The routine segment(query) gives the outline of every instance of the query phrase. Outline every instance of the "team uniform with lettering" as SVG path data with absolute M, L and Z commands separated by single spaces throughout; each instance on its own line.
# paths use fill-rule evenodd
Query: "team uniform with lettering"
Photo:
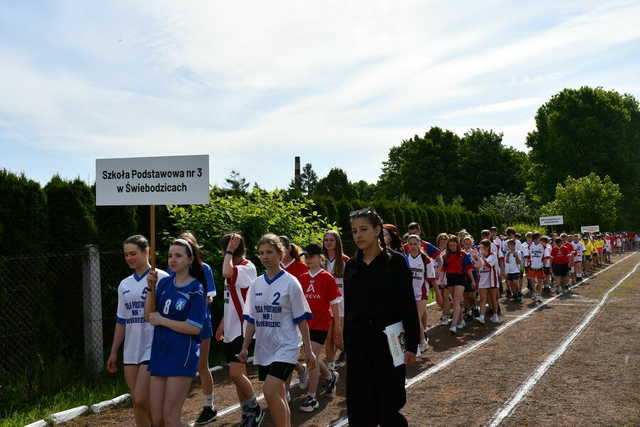
M 528 245 L 529 261 L 529 265 L 530 267 L 527 273 L 527 277 L 534 279 L 544 279 L 543 262 L 545 254 L 545 248 L 543 244 L 539 243 L 532 242 Z
M 151 353 L 150 368 L 151 375 L 164 377 L 183 376 L 195 376 L 198 366 L 200 351 L 200 331 L 194 335 L 180 333 L 164 326 L 155 326 Z M 203 285 L 195 279 L 184 285 L 176 286 L 175 275 L 161 279 L 157 285 L 156 296 L 158 311 L 162 316 L 172 320 L 186 322 L 201 329 L 205 320 L 205 299 Z
M 498 258 L 493 252 L 487 257 L 482 258 L 483 263 L 481 268 L 478 270 L 479 276 L 479 288 L 484 289 L 488 289 L 495 288 L 499 287 L 498 272 Z
M 324 344 L 331 325 L 331 319 L 330 310 L 332 305 L 338 304 L 342 301 L 342 297 L 339 291 L 335 280 L 331 274 L 321 269 L 314 274 L 310 271 L 301 276 L 300 281 L 303 291 L 312 313 L 312 318 L 308 321 L 310 332 L 311 341 L 321 344 Z
M 297 324 L 301 322 L 312 318 L 311 310 L 299 281 L 292 274 L 282 271 L 270 280 L 266 274 L 258 277 L 249 289 L 244 310 L 244 320 L 255 325 L 255 342 L 254 364 L 259 365 L 259 379 L 263 381 L 270 375 L 285 381 L 291 372 L 298 359 L 300 342 Z
M 508 280 L 516 280 L 520 278 L 521 271 L 520 270 L 520 266 L 522 263 L 522 253 L 516 249 L 514 252 L 508 251 L 505 254 L 505 271 Z M 518 265 L 518 259 L 521 262 Z
M 234 265 L 233 270 L 232 277 L 225 280 L 224 291 L 224 315 L 223 322 L 225 354 L 228 363 L 233 362 L 241 363 L 236 356 L 242 349 L 244 330 L 243 314 L 245 303 L 245 298 L 247 291 L 250 286 L 256 279 L 257 275 L 255 265 L 250 261 L 245 259 L 239 265 Z
M 427 265 L 431 262 L 428 257 L 420 253 L 415 257 L 410 254 L 405 254 L 410 272 L 411 270 L 413 281 L 413 286 L 414 296 L 416 301 L 427 299 L 428 293 L 428 285 L 426 279 L 426 273 Z
M 118 287 L 118 302 L 117 307 L 116 322 L 125 325 L 125 333 L 123 353 L 123 362 L 125 365 L 148 364 L 151 356 L 151 350 L 154 331 L 154 326 L 144 320 L 144 307 L 148 291 L 148 275 L 149 269 L 140 276 L 134 273 L 121 281 Z M 159 280 L 169 275 L 162 270 L 156 269 Z

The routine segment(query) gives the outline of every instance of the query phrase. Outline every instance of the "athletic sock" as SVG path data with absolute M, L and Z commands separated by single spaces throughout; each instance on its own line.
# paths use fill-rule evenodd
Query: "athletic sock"
M 335 362 L 327 362 L 327 368 L 330 370 L 335 370 Z
M 255 395 L 250 399 L 246 401 L 242 402 L 241 403 L 241 407 L 243 412 L 245 413 L 253 411 L 258 407 L 257 399 L 256 399 Z
M 308 393 L 308 397 L 309 396 L 314 399 L 316 398 L 316 393 Z
M 207 395 L 203 395 L 204 404 L 202 405 L 205 407 L 213 407 L 213 394 L 209 394 Z

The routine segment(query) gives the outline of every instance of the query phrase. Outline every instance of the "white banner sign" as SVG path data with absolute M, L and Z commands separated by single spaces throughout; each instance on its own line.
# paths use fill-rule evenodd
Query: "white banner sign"
M 191 156 L 177 156 L 109 159 L 96 159 L 96 205 L 156 205 L 179 204 L 207 204 L 209 200 L 209 155 L 195 155 Z
M 599 226 L 600 225 L 594 225 L 590 226 L 581 226 L 581 233 L 591 233 L 598 232 L 600 231 Z
M 562 214 L 557 216 L 552 216 L 540 217 L 539 220 L 541 226 L 558 225 L 562 225 L 563 223 L 563 218 Z

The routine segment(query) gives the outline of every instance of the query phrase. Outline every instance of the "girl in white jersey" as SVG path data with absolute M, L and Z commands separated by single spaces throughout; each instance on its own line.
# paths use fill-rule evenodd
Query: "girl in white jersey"
M 219 243 L 224 255 L 222 274 L 225 279 L 224 292 L 224 314 L 218 326 L 215 336 L 217 341 L 223 341 L 230 379 L 234 383 L 242 411 L 242 427 L 259 426 L 266 415 L 258 403 L 250 380 L 247 375 L 246 364 L 238 359 L 236 355 L 242 350 L 243 336 L 243 315 L 246 292 L 257 276 L 256 269 L 252 262 L 245 258 L 246 251 L 242 235 L 235 233 L 224 235 Z
M 124 375 L 132 397 L 135 420 L 137 426 L 151 426 L 151 416 L 149 402 L 149 391 L 150 375 L 148 370 L 154 327 L 144 320 L 144 306 L 148 290 L 147 286 L 148 273 L 151 267 L 148 259 L 149 253 L 148 242 L 146 238 L 140 235 L 134 235 L 124 240 L 123 247 L 125 260 L 134 273 L 121 281 L 118 287 L 118 300 L 116 322 L 111 351 L 106 367 L 107 371 L 113 373 L 117 372 L 118 352 L 124 340 L 123 360 L 124 364 Z M 161 270 L 156 269 L 159 278 L 168 277 L 167 273 Z
M 486 304 L 488 303 L 493 312 L 491 319 L 492 322 L 499 323 L 498 310 L 498 293 L 499 283 L 498 258 L 496 254 L 491 251 L 492 243 L 489 239 L 485 239 L 480 242 L 479 249 L 479 254 L 474 254 L 473 259 L 476 268 L 479 274 L 480 313 L 476 320 L 485 325 Z
M 247 323 L 242 349 L 238 356 L 239 360 L 243 362 L 247 360 L 249 347 L 255 333 L 256 338 L 254 358 L 254 364 L 259 366 L 259 379 L 264 382 L 263 390 L 274 424 L 278 427 L 287 427 L 291 425 L 291 413 L 286 397 L 285 383 L 295 367 L 299 354 L 299 331 L 302 337 L 307 366 L 312 370 L 316 367 L 316 357 L 311 348 L 309 327 L 306 321 L 311 318 L 311 311 L 300 283 L 294 276 L 281 269 L 280 264 L 285 249 L 277 235 L 265 234 L 258 243 L 258 254 L 263 265 L 266 269 L 266 273 L 256 279 L 249 290 L 244 310 L 244 319 Z
M 323 237 L 323 242 L 322 251 L 326 261 L 326 270 L 335 278 L 341 297 L 343 294 L 343 284 L 344 268 L 349 257 L 344 255 L 342 241 L 339 232 L 332 230 L 328 230 Z M 338 342 L 342 343 L 342 336 L 337 339 L 333 335 L 334 328 L 332 324 L 325 342 L 325 354 L 327 365 L 331 371 L 344 364 L 345 356 L 343 345 L 337 346 Z M 339 322 L 339 329 L 342 330 L 344 321 L 344 302 L 341 298 L 339 305 L 339 314 L 338 318 L 332 317 L 332 322 Z M 335 356 L 338 348 L 343 351 L 337 361 Z
M 420 323 L 419 338 L 419 348 L 420 352 L 424 352 L 428 349 L 425 334 L 425 326 L 421 320 L 426 310 L 426 305 L 428 294 L 428 283 L 426 279 L 427 273 L 427 266 L 433 262 L 421 249 L 421 240 L 419 236 L 415 235 L 410 235 L 407 239 L 407 246 L 409 251 L 405 256 L 410 270 L 412 274 L 414 295 L 416 303 L 416 307 L 419 319 L 421 319 Z

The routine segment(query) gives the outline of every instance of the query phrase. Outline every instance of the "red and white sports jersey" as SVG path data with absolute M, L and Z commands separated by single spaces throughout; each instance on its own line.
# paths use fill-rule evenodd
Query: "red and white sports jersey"
M 281 263 L 281 268 L 291 274 L 299 280 L 302 275 L 308 271 L 308 267 L 303 262 L 293 259 L 287 264 Z
M 300 282 L 313 316 L 309 321 L 309 329 L 313 330 L 328 331 L 331 323 L 330 306 L 341 302 L 342 297 L 339 291 L 335 280 L 331 274 L 325 270 L 321 269 L 314 274 L 309 271 L 301 276 Z
M 255 265 L 248 260 L 243 260 L 239 265 L 235 265 L 233 269 L 233 274 L 231 278 L 225 280 L 224 289 L 224 317 L 223 321 L 224 335 L 224 342 L 229 343 L 243 334 L 242 324 L 241 320 L 243 315 L 246 291 L 257 277 Z
M 420 253 L 415 257 L 409 253 L 405 255 L 410 270 L 412 275 L 413 281 L 413 286 L 414 294 L 416 301 L 424 300 L 424 290 L 426 278 L 426 265 L 429 263 L 427 258 Z M 428 261 L 425 264 L 425 259 Z
M 499 286 L 498 277 L 498 272 L 497 268 L 498 264 L 498 259 L 495 253 L 491 253 L 488 257 L 482 259 L 483 263 L 482 267 L 478 270 L 479 274 L 479 288 L 487 289 L 488 288 L 495 288 Z

